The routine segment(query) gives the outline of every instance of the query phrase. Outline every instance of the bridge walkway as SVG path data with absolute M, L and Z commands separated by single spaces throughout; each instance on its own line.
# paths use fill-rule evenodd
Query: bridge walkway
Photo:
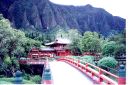
M 75 68 L 64 62 L 58 61 L 52 61 L 54 62 L 49 62 L 52 74 L 53 84 L 54 85 L 94 85 L 95 83 L 87 76 Z

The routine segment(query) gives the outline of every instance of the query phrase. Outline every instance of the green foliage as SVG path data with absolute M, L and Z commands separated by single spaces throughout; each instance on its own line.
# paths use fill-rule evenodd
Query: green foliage
M 19 69 L 19 63 L 17 59 L 15 58 L 17 57 L 12 57 L 10 58 L 7 54 L 4 58 L 2 65 L 0 67 L 0 71 L 5 73 L 3 75 L 9 76 L 8 75 L 8 70 L 10 70 L 10 72 L 13 72 L 15 68 L 16 69 Z M 12 74 L 13 74 L 14 73 L 12 73 Z M 10 75 L 10 74 L 9 73 L 9 75 Z
M 36 76 L 31 77 L 31 80 L 36 83 L 39 84 L 41 80 L 41 77 L 38 75 L 34 75 Z
M 56 33 L 56 36 L 54 37 L 59 38 L 64 38 L 68 37 L 68 33 L 64 30 L 63 29 L 59 29 Z
M 35 40 L 37 40 L 41 42 L 44 42 L 45 38 L 45 35 L 44 34 L 34 30 L 35 31 L 31 30 L 26 31 L 28 30 L 24 30 L 25 34 L 25 36 Z
M 65 37 L 65 34 L 62 33 L 66 33 L 65 29 L 64 31 L 62 27 L 58 26 L 55 27 L 51 29 L 50 27 L 45 33 L 45 41 L 43 42 L 49 42 L 53 41 L 57 38 L 60 37 L 58 38 L 62 37 Z
M 83 37 L 81 41 L 81 48 L 83 52 L 100 52 L 101 50 L 101 43 L 100 45 L 101 41 L 100 43 L 101 40 L 98 35 L 98 33 L 94 32 L 85 32 Z
M 72 29 L 68 31 L 68 36 L 70 37 L 68 37 L 72 42 L 70 45 L 71 50 L 74 55 L 81 55 L 82 53 L 80 47 L 80 41 L 82 37 L 77 30 L 73 29 Z
M 4 62 L 4 64 L 0 65 L 0 72 L 4 72 L 7 68 L 7 66 Z M 7 73 L 3 74 L 3 75 L 7 75 L 5 74 Z
M 76 59 L 80 59 L 81 56 L 72 56 L 72 58 Z
M 109 42 L 108 42 L 103 46 L 102 53 L 103 55 L 110 56 L 114 55 L 114 52 L 116 48 L 116 43 L 113 41 Z
M 116 67 L 118 62 L 113 58 L 115 57 L 104 57 L 98 61 L 98 66 L 102 67 L 106 66 L 105 67 L 115 68 Z
M 19 67 L 19 63 L 17 59 L 15 58 L 17 57 L 11 57 L 12 62 L 12 66 L 16 69 L 20 68 Z
M 114 56 L 123 56 L 121 55 L 126 54 L 126 46 L 123 44 L 119 44 L 117 45 L 116 46 L 114 52 Z
M 30 74 L 24 73 L 23 79 L 24 78 L 26 80 L 30 80 L 31 76 L 30 78 Z
M 41 42 L 36 40 L 34 40 L 25 36 L 25 33 L 19 30 L 13 29 L 11 26 L 9 21 L 3 18 L 0 20 L 0 49 L 1 47 L 0 52 L 2 55 L 8 54 L 11 58 L 11 56 L 16 56 L 14 55 L 18 56 L 16 55 L 20 56 L 24 55 L 24 54 L 26 50 L 26 48 L 30 48 L 29 49 L 35 46 L 39 47 L 41 44 Z M 37 33 L 36 35 L 38 35 Z M 28 47 L 25 47 L 26 46 Z
M 116 44 L 114 51 L 114 55 L 115 57 L 119 57 L 123 55 L 126 55 L 126 32 L 125 34 L 126 30 L 125 30 L 120 33 L 112 36 L 108 39 L 110 41 L 108 42 L 114 41 Z
M 78 30 L 76 29 L 72 29 L 68 30 L 68 37 L 66 37 L 72 41 L 75 41 L 79 42 L 79 38 L 80 40 L 82 37 Z M 78 41 L 77 41 L 77 40 L 78 40 Z
M 78 46 L 74 44 L 72 44 L 71 47 L 70 47 L 73 55 L 81 55 L 82 53 L 79 47 L 80 46 Z
M 118 44 L 124 44 L 125 46 L 126 42 L 126 30 L 123 30 L 122 32 L 112 36 L 109 38 L 109 41 L 114 41 Z
M 82 63 L 87 62 L 95 65 L 94 60 L 94 56 L 72 56 L 72 58 L 81 60 L 84 61 L 80 63 Z
M 9 66 L 13 63 L 12 62 L 9 56 L 7 54 L 4 58 L 4 63 L 8 66 Z
M 13 74 L 12 72 L 16 69 L 20 67 L 19 66 L 17 59 L 18 58 L 25 56 L 32 47 L 39 47 L 41 46 L 41 42 L 37 40 L 36 40 L 26 37 L 24 32 L 19 30 L 17 30 L 11 27 L 11 25 L 9 21 L 9 20 L 6 19 L 1 16 L 3 15 L 0 15 L 0 52 L 1 56 L 0 56 L 3 61 L 1 66 L 2 70 L 1 68 L 0 70 L 5 72 L 6 75 L 7 71 L 7 70 L 11 70 L 9 71 Z
M 95 65 L 94 60 L 94 56 L 82 56 L 80 59 L 84 61 Z
M 10 78 L 2 77 L 4 78 L 0 78 L 0 84 L 13 84 L 14 78 L 12 78 L 14 77 Z M 34 84 L 36 83 L 30 80 L 27 80 L 23 79 L 23 84 Z

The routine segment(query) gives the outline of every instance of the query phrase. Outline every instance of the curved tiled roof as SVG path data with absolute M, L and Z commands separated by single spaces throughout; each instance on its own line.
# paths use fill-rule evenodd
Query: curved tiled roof
M 54 51 L 54 49 L 52 48 L 47 47 L 43 48 L 40 48 L 41 51 Z
M 66 39 L 59 38 L 54 41 L 49 43 L 44 44 L 47 45 L 45 46 L 56 44 L 70 44 L 72 42 L 70 40 L 65 38 Z

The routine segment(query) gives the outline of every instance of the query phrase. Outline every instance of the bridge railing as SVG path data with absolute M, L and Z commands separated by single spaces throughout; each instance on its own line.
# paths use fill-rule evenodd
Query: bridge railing
M 106 71 L 106 70 L 100 68 L 94 65 L 81 60 L 76 59 L 69 57 L 64 57 L 58 60 L 62 60 L 68 63 L 81 71 L 87 75 L 92 79 L 98 83 L 103 83 L 112 84 L 116 85 L 120 83 L 120 82 L 119 78 L 120 80 L 119 76 L 118 76 Z
M 26 58 L 22 58 L 24 59 L 19 59 L 19 63 L 22 64 L 44 64 L 45 60 L 39 59 L 34 59 Z
M 45 60 L 40 60 L 28 59 L 30 60 L 26 60 L 27 64 L 44 64 L 45 62 Z

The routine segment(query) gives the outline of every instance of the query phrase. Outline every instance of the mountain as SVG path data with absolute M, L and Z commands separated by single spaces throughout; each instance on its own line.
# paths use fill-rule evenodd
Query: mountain
M 113 31 L 119 32 L 125 28 L 125 26 L 126 20 L 120 17 L 116 16 L 114 16 L 103 9 L 101 8 L 96 8 L 88 4 L 89 5 L 83 6 L 68 6 L 55 4 L 51 2 L 48 0 L 0 0 L 0 13 L 2 13 L 3 14 L 5 18 L 9 19 L 12 23 L 12 25 L 18 29 L 23 28 L 28 29 L 34 29 L 42 31 L 49 29 L 53 29 L 57 27 L 58 26 L 62 27 L 64 29 L 69 29 L 73 28 L 77 29 L 82 33 L 84 33 L 86 31 L 95 31 L 100 33 L 104 35 L 108 35 Z

